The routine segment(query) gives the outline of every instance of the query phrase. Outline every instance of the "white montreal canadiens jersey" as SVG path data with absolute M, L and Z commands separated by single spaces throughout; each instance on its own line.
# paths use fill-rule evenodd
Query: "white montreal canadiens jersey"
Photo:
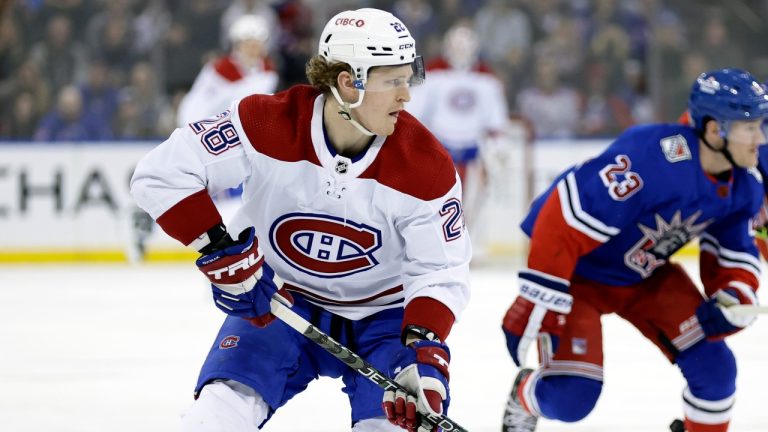
M 254 95 L 237 102 L 224 114 L 176 130 L 171 137 L 142 160 L 133 178 L 132 191 L 138 203 L 156 219 L 183 200 L 206 188 L 211 195 L 244 182 L 243 205 L 227 228 L 234 236 L 246 227 L 254 226 L 266 260 L 291 288 L 330 311 L 356 320 L 387 308 L 402 307 L 415 297 L 430 297 L 447 306 L 458 320 L 469 298 L 468 267 L 472 249 L 463 221 L 460 184 L 449 156 L 431 134 L 407 113 L 400 114 L 394 135 L 375 138 L 365 153 L 351 159 L 336 154 L 325 138 L 322 120 L 324 97 L 309 86 L 297 86 L 273 96 Z
M 232 102 L 252 94 L 272 94 L 277 86 L 278 76 L 267 61 L 258 67 L 247 69 L 243 68 L 230 56 L 226 56 L 206 64 L 201 71 L 190 90 L 180 103 L 177 116 L 177 127 L 183 127 L 192 122 L 212 117 L 226 110 Z
M 508 120 L 507 105 L 502 84 L 494 75 L 485 69 L 463 70 L 450 69 L 445 61 L 435 61 L 429 67 L 424 85 L 412 88 L 412 99 L 407 107 L 408 111 L 416 117 L 435 134 L 442 144 L 453 151 L 477 147 L 488 134 L 504 130 Z

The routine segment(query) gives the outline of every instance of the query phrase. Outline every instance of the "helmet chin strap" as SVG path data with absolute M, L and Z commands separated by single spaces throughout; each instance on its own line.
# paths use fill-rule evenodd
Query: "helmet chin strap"
M 727 136 L 723 136 L 723 145 L 721 149 L 717 149 L 709 143 L 705 137 L 705 133 L 702 131 L 699 135 L 701 139 L 708 148 L 713 151 L 721 153 L 732 166 L 734 168 L 744 168 L 736 163 L 731 153 L 728 148 L 728 141 Z M 726 126 L 724 124 L 720 126 L 723 128 Z
M 363 134 L 369 136 L 374 136 L 375 134 L 366 128 L 352 117 L 351 113 L 351 109 L 361 105 L 364 96 L 365 90 L 359 90 L 359 96 L 357 101 L 352 104 L 343 101 L 334 85 L 330 89 L 339 106 L 340 111 L 337 112 L 341 117 L 348 121 Z

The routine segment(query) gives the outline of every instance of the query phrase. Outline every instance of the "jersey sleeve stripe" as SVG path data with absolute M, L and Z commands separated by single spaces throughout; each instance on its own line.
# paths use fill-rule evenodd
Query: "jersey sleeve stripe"
M 535 277 L 542 278 L 552 281 L 557 284 L 565 285 L 566 286 L 570 286 L 570 281 L 566 279 L 551 275 L 547 273 L 536 270 L 529 268 L 520 271 L 519 274 L 527 273 L 526 277 L 530 280 L 536 282 Z M 543 285 L 548 286 L 545 283 L 537 282 Z
M 708 252 L 716 256 L 718 260 L 718 264 L 727 268 L 736 268 L 743 269 L 750 272 L 759 280 L 761 273 L 761 269 L 759 261 L 757 257 L 747 252 L 739 252 L 724 248 L 719 243 L 713 236 L 703 233 L 700 238 L 700 249 L 704 252 Z
M 583 210 L 579 198 L 578 189 L 575 178 L 574 173 L 569 173 L 565 179 L 560 181 L 557 186 L 559 194 L 562 213 L 568 225 L 597 241 L 603 243 L 607 242 L 610 238 L 620 232 L 618 228 L 606 225 Z

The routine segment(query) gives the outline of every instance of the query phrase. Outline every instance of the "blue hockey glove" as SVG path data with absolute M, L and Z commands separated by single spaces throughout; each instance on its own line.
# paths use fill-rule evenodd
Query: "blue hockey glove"
M 758 317 L 754 314 L 744 315 L 737 314 L 727 308 L 731 306 L 743 304 L 752 305 L 757 305 L 757 299 L 755 294 L 750 287 L 746 286 L 742 288 L 727 288 L 718 290 L 712 297 L 704 302 L 697 308 L 696 313 L 697 318 L 707 338 L 711 340 L 717 340 L 722 339 L 741 330 L 749 325 Z
M 212 283 L 213 298 L 217 307 L 229 315 L 245 318 L 261 328 L 267 325 L 276 318 L 270 311 L 270 300 L 277 291 L 292 304 L 292 296 L 283 288 L 283 282 L 265 261 L 258 244 L 258 240 L 255 236 L 255 229 L 251 227 L 241 232 L 237 241 L 230 241 L 221 248 L 199 258 L 196 263 L 201 272 L 205 274 Z
M 383 397 L 382 406 L 387 418 L 392 424 L 397 425 L 411 432 L 423 432 L 432 430 L 432 425 L 421 421 L 421 414 L 444 414 L 447 410 L 450 402 L 449 389 L 449 372 L 450 352 L 447 346 L 438 342 L 420 340 L 403 347 L 391 360 L 388 372 L 393 379 L 407 389 L 415 398 L 398 391 L 386 391 Z

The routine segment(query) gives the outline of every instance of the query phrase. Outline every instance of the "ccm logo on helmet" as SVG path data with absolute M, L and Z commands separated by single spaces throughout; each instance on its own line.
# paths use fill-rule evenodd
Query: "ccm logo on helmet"
M 310 275 L 323 278 L 332 278 L 345 276 L 368 270 L 379 264 L 373 255 L 381 246 L 381 231 L 366 225 L 326 215 L 293 213 L 281 217 L 274 222 L 270 230 L 270 242 L 276 253 L 293 268 Z
M 345 18 L 341 17 L 343 18 L 339 18 L 335 21 L 335 25 L 340 26 L 351 26 L 353 25 L 357 27 L 362 27 L 365 25 L 365 21 L 361 19 L 349 18 Z

